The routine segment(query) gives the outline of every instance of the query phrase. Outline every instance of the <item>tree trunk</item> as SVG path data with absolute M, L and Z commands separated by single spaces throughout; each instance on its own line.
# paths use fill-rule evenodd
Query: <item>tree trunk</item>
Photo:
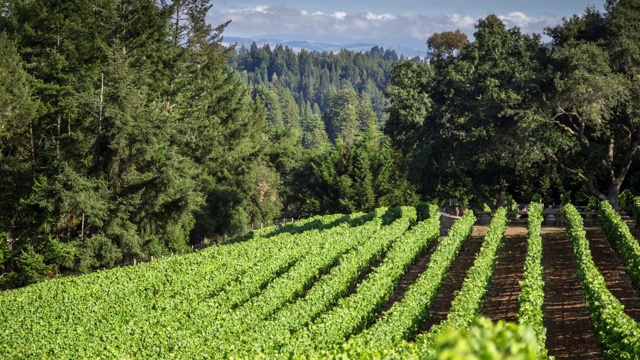
M 507 200 L 506 191 L 502 190 L 501 189 L 498 200 L 497 207 L 505 207 L 509 204 L 507 204 Z
M 620 192 L 622 181 L 621 179 L 615 179 L 613 180 L 612 180 L 609 187 L 607 199 L 613 208 L 617 210 L 618 208 L 618 199 Z

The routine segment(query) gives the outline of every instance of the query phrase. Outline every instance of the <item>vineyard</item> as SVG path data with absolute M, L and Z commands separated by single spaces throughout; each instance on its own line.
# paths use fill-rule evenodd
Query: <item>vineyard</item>
M 253 231 L 229 244 L 214 246 L 198 252 L 80 276 L 59 279 L 0 294 L 0 358 L 323 358 L 345 356 L 352 358 L 456 358 L 471 358 L 471 352 L 492 360 L 497 352 L 523 359 L 548 358 L 640 359 L 640 245 L 625 221 L 607 204 L 602 204 L 598 226 L 585 227 L 580 213 L 571 204 L 564 207 L 565 226 L 545 226 L 541 205 L 530 205 L 526 222 L 510 224 L 504 207 L 495 212 L 488 227 L 477 226 L 473 212 L 468 211 L 451 226 L 446 236 L 441 236 L 441 215 L 435 206 L 423 204 L 416 207 L 381 208 L 371 213 L 315 217 L 292 224 Z

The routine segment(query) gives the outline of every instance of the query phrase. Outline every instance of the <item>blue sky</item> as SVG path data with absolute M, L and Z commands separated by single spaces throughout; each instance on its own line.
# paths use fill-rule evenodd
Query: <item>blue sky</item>
M 447 0 L 420 1 L 414 0 L 378 0 L 362 1 L 328 0 L 301 1 L 283 0 L 234 0 L 212 0 L 213 7 L 209 15 L 210 20 L 216 24 L 229 20 L 233 21 L 226 30 L 224 35 L 245 37 L 276 36 L 282 40 L 309 40 L 342 43 L 362 42 L 386 44 L 391 42 L 408 46 L 424 46 L 427 37 L 436 32 L 460 29 L 469 35 L 473 35 L 473 27 L 478 18 L 494 13 L 499 16 L 508 27 L 518 26 L 525 32 L 542 33 L 544 27 L 558 24 L 563 17 L 583 12 L 587 6 L 592 5 L 601 10 L 605 0 L 597 3 L 580 0 L 515 0 L 511 1 Z

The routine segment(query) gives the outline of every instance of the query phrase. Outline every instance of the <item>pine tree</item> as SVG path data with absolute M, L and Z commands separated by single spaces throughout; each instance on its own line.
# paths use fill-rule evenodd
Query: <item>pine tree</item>
M 295 99 L 291 93 L 283 87 L 277 86 L 275 90 L 280 102 L 280 107 L 282 111 L 283 122 L 289 139 L 294 143 L 300 143 L 302 135 L 301 121 L 300 114 L 300 109 Z
M 314 111 L 309 102 L 307 101 L 304 107 L 301 107 L 301 122 L 303 134 L 302 137 L 302 144 L 305 149 L 322 150 L 326 148 L 329 144 L 329 140 L 325 129 L 325 125 L 319 113 L 319 110 Z
M 0 33 L 0 171 L 3 175 L 3 179 L 0 183 L 0 196 L 3 200 L 0 204 L 0 233 L 5 235 L 2 241 L 6 238 L 6 232 L 18 225 L 19 218 L 15 206 L 29 193 L 35 174 L 35 145 L 33 135 L 33 129 L 39 103 L 32 96 L 32 79 L 23 68 L 22 62 L 13 43 L 8 40 L 4 35 Z
M 329 137 L 335 144 L 340 138 L 347 145 L 352 144 L 359 133 L 360 125 L 358 117 L 358 113 L 359 101 L 357 92 L 352 87 L 346 87 L 330 95 L 328 108 L 325 114 L 325 123 Z
M 170 111 L 187 131 L 180 141 L 182 154 L 192 159 L 198 165 L 201 172 L 199 184 L 206 197 L 205 205 L 196 214 L 197 223 L 192 238 L 201 240 L 203 236 L 241 231 L 252 221 L 268 220 L 276 216 L 273 209 L 279 209 L 279 200 L 277 196 L 260 197 L 261 188 L 267 186 L 273 194 L 279 191 L 279 180 L 275 177 L 260 178 L 259 173 L 266 171 L 261 165 L 265 160 L 266 123 L 265 113 L 253 104 L 246 87 L 226 64 L 228 50 L 221 45 L 222 35 L 227 23 L 214 28 L 206 23 L 207 6 L 197 6 L 188 12 L 192 30 L 187 41 L 185 62 L 181 67 L 184 71 L 177 85 L 181 94 L 176 100 L 176 106 Z M 270 120 L 274 130 L 282 130 L 284 125 L 278 98 L 271 90 L 264 88 L 256 90 L 273 109 Z M 270 179 L 266 184 L 264 179 Z
M 280 136 L 285 130 L 285 124 L 281 104 L 277 94 L 271 89 L 262 85 L 258 85 L 253 89 L 253 93 L 252 95 L 255 101 L 265 108 L 267 116 L 267 122 L 269 130 L 273 137 Z

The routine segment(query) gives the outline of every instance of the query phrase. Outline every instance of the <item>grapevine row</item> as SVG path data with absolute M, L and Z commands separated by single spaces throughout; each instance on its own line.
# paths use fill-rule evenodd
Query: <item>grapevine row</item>
M 418 331 L 429 310 L 436 298 L 440 287 L 446 276 L 451 265 L 470 236 L 476 219 L 471 211 L 467 211 L 462 218 L 457 221 L 449 231 L 448 236 L 438 244 L 437 248 L 431 257 L 427 268 L 416 280 L 404 295 L 403 299 L 397 302 L 372 326 L 354 338 L 352 342 L 367 348 L 376 348 L 380 349 L 391 348 L 400 340 L 408 340 Z
M 611 244 L 622 260 L 625 268 L 629 274 L 636 288 L 640 289 L 640 245 L 631 233 L 626 223 L 622 220 L 620 216 L 612 207 L 608 202 L 603 202 L 601 206 L 601 213 L 600 217 L 603 225 L 602 226 L 608 240 Z
M 504 234 L 507 226 L 506 209 L 501 207 L 494 215 L 479 254 L 468 272 L 460 290 L 454 299 L 446 320 L 432 328 L 429 332 L 419 335 L 416 340 L 417 345 L 426 353 L 431 353 L 435 338 L 446 328 L 457 329 L 468 328 L 481 309 L 483 298 L 488 288 L 497 256 L 497 252 L 504 239 Z
M 544 288 L 542 260 L 542 245 L 541 228 L 543 220 L 542 208 L 540 204 L 534 203 L 529 207 L 528 218 L 528 228 L 529 232 L 528 247 L 524 268 L 523 279 L 520 284 L 522 291 L 519 297 L 520 311 L 519 309 L 518 320 L 520 324 L 528 324 L 532 326 L 536 334 L 539 349 L 541 358 L 547 358 L 547 351 L 545 346 L 546 340 L 546 329 L 543 322 L 543 311 L 542 306 L 544 302 Z
M 285 341 L 284 353 L 290 353 L 303 354 L 318 350 L 326 349 L 342 343 L 352 335 L 357 333 L 374 321 L 393 293 L 395 287 L 407 268 L 437 239 L 439 232 L 439 222 L 432 220 L 423 221 L 394 244 L 382 263 L 358 286 L 354 294 L 346 298 L 341 299 L 335 307 L 330 311 L 321 315 L 313 324 L 297 333 L 295 337 L 290 340 Z
M 640 358 L 640 326 L 624 312 L 624 308 L 618 299 L 613 296 L 606 286 L 605 279 L 598 270 L 592 258 L 585 232 L 583 228 L 583 219 L 573 205 L 568 204 L 564 209 L 567 230 L 569 234 L 578 270 L 578 276 L 581 281 L 587 305 L 599 340 L 603 347 L 605 358 L 610 359 L 625 359 Z

